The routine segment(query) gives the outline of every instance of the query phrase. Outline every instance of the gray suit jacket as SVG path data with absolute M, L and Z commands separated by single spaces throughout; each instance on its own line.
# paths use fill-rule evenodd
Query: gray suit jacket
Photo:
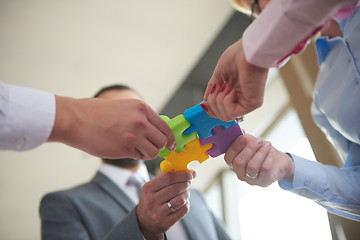
M 143 240 L 138 224 L 134 204 L 125 193 L 103 174 L 98 172 L 92 181 L 86 184 L 81 185 L 72 189 L 48 194 L 41 200 L 40 209 L 42 240 L 90 239 L 95 240 L 99 239 L 136 240 Z M 191 240 L 223 240 L 230 239 L 220 222 L 214 216 L 207 207 L 201 194 L 197 191 L 191 190 L 190 204 L 191 205 L 189 213 L 181 220 L 185 228 L 188 235 Z

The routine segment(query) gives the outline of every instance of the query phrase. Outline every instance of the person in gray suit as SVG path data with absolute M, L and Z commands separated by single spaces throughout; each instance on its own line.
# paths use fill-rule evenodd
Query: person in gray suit
M 196 175 L 195 171 L 161 173 L 150 180 L 150 176 L 143 161 L 131 159 L 102 159 L 102 163 L 96 175 L 90 182 L 71 189 L 47 194 L 42 199 L 40 204 L 41 234 L 43 240 L 89 239 L 94 240 L 100 239 L 137 240 L 167 239 L 194 240 L 226 240 L 230 238 L 222 224 L 208 208 L 200 192 L 189 188 L 192 180 Z M 122 85 L 114 85 L 102 89 L 94 97 L 109 99 L 140 98 L 134 90 Z

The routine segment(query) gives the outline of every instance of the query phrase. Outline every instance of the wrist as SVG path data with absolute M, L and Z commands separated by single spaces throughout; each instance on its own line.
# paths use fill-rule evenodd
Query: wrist
M 56 105 L 56 109 L 55 120 L 53 128 L 48 141 L 53 142 L 59 142 L 64 143 L 68 145 L 72 145 L 73 140 L 73 136 L 76 136 L 75 130 L 78 129 L 78 120 L 76 112 L 76 100 L 72 98 L 67 97 L 55 96 Z
M 141 219 L 140 214 L 141 210 L 139 208 L 139 204 L 136 208 L 136 215 L 139 228 L 144 239 L 149 240 L 164 240 L 165 238 L 165 234 L 163 233 L 157 233 L 153 231 L 153 227 L 146 223 L 146 220 Z
M 289 153 L 284 153 L 284 157 L 286 158 L 287 164 L 286 171 L 286 175 L 283 179 L 289 182 L 292 182 L 293 181 L 294 171 L 294 161 L 292 157 Z

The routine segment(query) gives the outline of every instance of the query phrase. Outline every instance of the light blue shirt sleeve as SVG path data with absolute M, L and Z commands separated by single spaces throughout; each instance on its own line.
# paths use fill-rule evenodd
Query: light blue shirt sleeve
M 304 159 L 295 155 L 291 155 L 294 161 L 295 167 L 293 182 L 282 180 L 278 182 L 280 187 L 294 193 L 312 200 L 325 207 L 328 211 L 341 216 L 344 217 L 360 221 L 360 166 L 354 166 L 350 168 L 340 168 L 322 164 L 318 162 Z
M 23 151 L 35 148 L 45 142 L 49 137 L 53 127 L 55 119 L 55 113 L 56 109 L 55 102 L 55 96 L 50 93 L 32 89 L 6 84 L 0 80 L 0 150 L 8 150 Z

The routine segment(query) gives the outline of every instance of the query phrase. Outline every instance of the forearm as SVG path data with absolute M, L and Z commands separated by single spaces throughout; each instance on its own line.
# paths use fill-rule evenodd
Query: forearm
M 130 239 L 139 240 L 144 240 L 144 238 L 140 230 L 137 219 L 136 212 L 136 208 L 134 208 L 126 217 L 122 219 L 120 223 L 115 226 L 103 239 L 104 240 L 110 240 L 114 239 L 119 240 L 125 239 L 124 240 Z
M 71 135 L 73 134 L 73 130 L 76 130 L 76 120 L 75 116 L 77 115 L 76 112 L 75 99 L 69 98 L 67 97 L 55 96 L 56 102 L 56 115 L 54 125 L 48 141 L 53 142 L 71 143 L 72 139 Z
M 357 0 L 272 0 L 255 21 L 244 31 L 243 40 L 244 50 L 247 61 L 255 65 L 268 68 L 276 66 L 280 60 L 287 56 L 299 46 L 299 44 L 307 40 L 317 28 L 321 27 L 330 16 L 334 15 L 337 11 L 343 7 L 352 6 L 357 3 Z

